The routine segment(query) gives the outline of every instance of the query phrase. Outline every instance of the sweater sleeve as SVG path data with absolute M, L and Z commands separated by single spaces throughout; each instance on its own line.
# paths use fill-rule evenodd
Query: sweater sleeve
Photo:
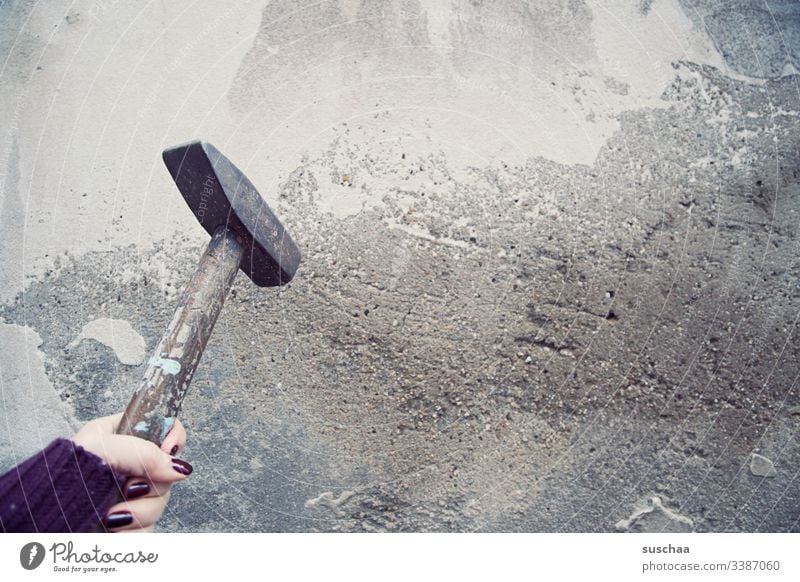
M 93 532 L 106 512 L 120 497 L 125 477 L 116 473 L 97 456 L 68 439 L 57 439 L 44 449 L 0 477 L 0 532 Z

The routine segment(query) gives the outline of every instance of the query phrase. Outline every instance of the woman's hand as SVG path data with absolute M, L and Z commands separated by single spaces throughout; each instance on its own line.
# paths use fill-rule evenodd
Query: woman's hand
M 191 465 L 173 456 L 185 446 L 186 433 L 180 422 L 176 421 L 160 448 L 151 442 L 132 436 L 115 434 L 123 414 L 118 414 L 89 421 L 71 440 L 101 458 L 116 471 L 128 477 L 124 490 L 125 500 L 111 507 L 102 522 L 109 531 L 151 532 L 163 513 L 169 498 L 171 485 L 186 478 L 192 471 Z

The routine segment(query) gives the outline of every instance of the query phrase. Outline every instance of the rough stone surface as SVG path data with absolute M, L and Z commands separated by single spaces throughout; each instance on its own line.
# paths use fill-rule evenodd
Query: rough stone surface
M 765 2 L 753 2 L 746 0 L 732 0 L 722 3 L 715 0 L 681 0 L 681 4 L 689 17 L 706 30 L 718 50 L 728 64 L 739 73 L 758 78 L 774 78 L 787 74 L 800 72 L 800 11 L 795 0 L 769 0 Z
M 772 461 L 765 457 L 754 452 L 751 457 L 750 466 L 750 470 L 753 475 L 767 477 L 776 477 L 777 472 Z
M 195 137 L 206 137 L 242 167 L 301 246 L 305 258 L 294 281 L 283 289 L 261 289 L 239 276 L 204 355 L 181 415 L 190 435 L 185 455 L 196 470 L 174 493 L 161 528 L 175 531 L 800 531 L 799 468 L 798 214 L 800 210 L 800 82 L 797 71 L 795 2 L 649 1 L 548 3 L 324 2 L 311 11 L 281 0 L 183 12 L 179 7 L 130 8 L 78 2 L 66 20 L 59 9 L 26 2 L 1 6 L 0 46 L 10 57 L 0 76 L 0 166 L 2 175 L 0 227 L 12 242 L 0 248 L 2 287 L 0 321 L 35 332 L 50 392 L 82 421 L 123 408 L 143 369 L 122 364 L 106 344 L 89 340 L 69 348 L 89 322 L 100 319 L 128 321 L 152 351 L 206 241 L 158 160 L 161 148 Z M 768 480 L 751 472 L 754 450 L 782 469 Z M 154 40 L 152 29 L 173 18 L 179 23 Z

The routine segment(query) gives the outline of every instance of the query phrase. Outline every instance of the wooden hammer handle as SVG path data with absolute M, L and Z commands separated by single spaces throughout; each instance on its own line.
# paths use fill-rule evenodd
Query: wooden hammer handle
M 184 293 L 169 325 L 148 364 L 142 382 L 129 403 L 119 426 L 118 433 L 136 436 L 150 441 L 160 446 L 173 426 L 190 383 L 241 262 L 245 250 L 229 228 L 222 226 L 216 230 L 201 259 L 197 269 Z

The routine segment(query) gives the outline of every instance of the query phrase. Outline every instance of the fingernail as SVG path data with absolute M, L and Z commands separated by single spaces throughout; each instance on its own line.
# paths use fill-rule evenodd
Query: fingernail
M 192 473 L 193 469 L 192 465 L 187 462 L 180 459 L 172 458 L 172 466 L 175 471 L 181 474 L 185 475 L 189 475 Z
M 104 525 L 108 528 L 114 528 L 123 527 L 129 525 L 133 522 L 133 516 L 130 512 L 117 512 L 107 515 L 104 519 Z
M 134 499 L 148 494 L 151 489 L 149 484 L 145 482 L 140 482 L 129 485 L 126 490 L 126 499 Z
M 178 445 L 174 445 L 176 446 L 173 446 L 170 452 L 170 455 L 173 456 L 177 453 L 179 449 Z

